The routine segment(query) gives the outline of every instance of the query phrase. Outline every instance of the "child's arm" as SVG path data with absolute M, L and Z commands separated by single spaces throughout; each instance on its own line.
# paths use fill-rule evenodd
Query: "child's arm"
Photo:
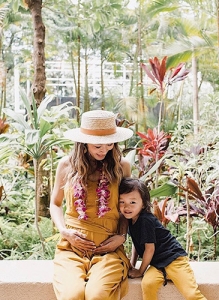
M 132 278 L 142 277 L 144 273 L 149 265 L 154 254 L 155 248 L 155 247 L 154 243 L 148 243 L 150 244 L 145 244 L 145 250 L 143 255 L 142 262 L 139 269 L 137 269 L 133 268 L 129 270 L 129 277 Z
M 138 254 L 133 243 L 132 244 L 132 249 L 130 261 L 132 267 L 134 268 L 136 264 L 138 258 Z

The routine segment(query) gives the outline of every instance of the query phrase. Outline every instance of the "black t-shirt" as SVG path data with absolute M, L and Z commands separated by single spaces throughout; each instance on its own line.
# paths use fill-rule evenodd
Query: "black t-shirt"
M 171 235 L 170 231 L 164 227 L 156 217 L 152 213 L 148 213 L 143 211 L 139 216 L 134 225 L 131 219 L 129 221 L 129 233 L 131 237 L 138 254 L 142 259 L 145 248 L 145 243 L 155 243 L 155 251 L 152 260 L 149 264 L 159 269 L 165 267 L 177 258 L 181 256 L 186 256 L 187 254 L 180 244 L 173 235 Z

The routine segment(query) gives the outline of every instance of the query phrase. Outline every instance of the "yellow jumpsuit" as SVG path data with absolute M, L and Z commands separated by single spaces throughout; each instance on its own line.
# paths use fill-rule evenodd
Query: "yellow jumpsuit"
M 53 286 L 58 300 L 118 300 L 125 296 L 127 292 L 127 275 L 129 266 L 129 262 L 125 254 L 123 246 L 118 247 L 115 252 L 111 252 L 103 255 L 95 255 L 91 252 L 82 252 L 71 246 L 67 240 L 62 238 L 58 243 L 54 259 L 54 275 Z M 85 234 L 87 239 L 94 241 L 97 246 L 109 237 L 117 233 L 119 215 L 118 210 L 118 183 L 109 184 L 110 196 L 109 203 L 110 211 L 100 218 L 97 217 L 97 196 L 96 194 L 97 182 L 88 181 L 87 189 L 86 212 L 88 216 L 88 220 L 78 220 L 78 214 L 75 209 L 74 202 L 71 190 L 65 191 L 66 205 L 66 226 L 77 230 Z

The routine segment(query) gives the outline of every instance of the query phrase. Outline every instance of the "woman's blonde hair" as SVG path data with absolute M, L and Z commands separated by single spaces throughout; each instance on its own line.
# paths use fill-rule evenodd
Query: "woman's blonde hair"
M 75 142 L 74 150 L 70 153 L 69 157 L 70 163 L 68 170 L 67 181 L 67 186 L 73 186 L 75 180 L 79 178 L 81 183 L 86 191 L 86 186 L 87 182 L 91 169 L 91 165 L 89 159 L 89 154 L 87 150 L 87 144 Z M 123 173 L 121 163 L 121 159 L 122 155 L 118 145 L 118 143 L 114 143 L 114 147 L 108 152 L 103 162 L 97 161 L 97 167 L 102 167 L 102 169 L 109 182 L 117 181 L 120 182 L 123 176 Z

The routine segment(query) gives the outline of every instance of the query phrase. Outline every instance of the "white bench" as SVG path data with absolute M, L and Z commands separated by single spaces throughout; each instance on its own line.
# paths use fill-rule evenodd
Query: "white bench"
M 53 266 L 53 262 L 50 260 L 16 260 L 12 261 L 6 260 L 2 260 L 0 263 L 0 300 L 56 300 L 52 286 Z M 208 300 L 219 300 L 219 262 L 191 262 L 191 266 L 194 271 L 197 282 L 201 291 Z M 158 300 L 184 300 L 175 287 L 170 281 L 166 286 L 161 288 L 159 292 Z M 129 279 L 129 293 L 122 299 L 127 300 L 142 300 L 141 292 L 140 279 Z

